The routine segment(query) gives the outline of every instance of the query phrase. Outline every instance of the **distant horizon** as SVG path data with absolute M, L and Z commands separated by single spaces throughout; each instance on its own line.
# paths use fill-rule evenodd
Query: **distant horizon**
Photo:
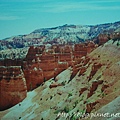
M 29 34 L 38 29 L 44 29 L 57 27 L 67 25 L 79 25 L 84 26 L 86 24 L 67 24 L 66 22 L 66 24 L 55 26 L 49 27 L 45 27 L 34 29 L 34 30 L 30 32 L 25 34 L 26 33 L 22 34 L 13 35 L 3 38 L 4 39 L 0 39 L 1 40 L 3 40 L 11 37 L 18 36 L 25 35 Z M 120 22 L 120 21 L 116 21 L 115 22 L 111 22 L 107 23 L 109 22 L 106 23 L 94 24 L 88 24 L 88 26 L 100 25 L 105 24 L 113 23 Z
M 114 23 L 120 21 L 120 15 L 119 17 L 120 9 L 120 1 L 118 0 L 90 0 L 92 1 L 86 0 L 77 0 L 71 1 L 73 0 L 68 0 L 64 1 L 64 0 L 59 1 L 53 0 L 20 0 L 22 1 L 16 0 L 10 0 L 12 1 L 6 0 L 0 0 L 0 40 L 14 36 L 21 35 L 29 34 L 30 33 L 37 29 L 47 28 L 51 28 L 61 26 L 66 24 L 71 25 L 96 25 L 110 23 Z

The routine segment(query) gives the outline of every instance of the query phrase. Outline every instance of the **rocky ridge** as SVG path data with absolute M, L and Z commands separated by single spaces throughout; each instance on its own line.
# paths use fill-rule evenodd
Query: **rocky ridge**
M 85 40 L 97 39 L 97 37 L 100 33 L 104 34 L 105 33 L 112 33 L 116 30 L 120 28 L 120 23 L 119 21 L 114 23 L 109 23 L 97 25 L 67 25 L 67 24 L 65 25 L 52 28 L 48 28 L 38 29 L 29 34 L 25 35 L 21 35 L 15 36 L 8 38 L 5 39 L 0 41 L 0 50 L 8 49 L 15 48 L 13 49 L 20 48 L 21 48 L 38 45 L 38 46 L 42 44 L 73 44 L 83 42 L 87 41 Z

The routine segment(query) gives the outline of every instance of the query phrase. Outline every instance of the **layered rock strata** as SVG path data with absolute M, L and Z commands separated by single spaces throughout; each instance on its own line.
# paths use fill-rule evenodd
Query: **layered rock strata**
M 8 67 L 2 66 L 0 68 L 0 110 L 4 110 L 11 107 L 20 102 L 27 96 L 27 92 L 26 81 L 24 75 L 20 66 L 12 66 Z

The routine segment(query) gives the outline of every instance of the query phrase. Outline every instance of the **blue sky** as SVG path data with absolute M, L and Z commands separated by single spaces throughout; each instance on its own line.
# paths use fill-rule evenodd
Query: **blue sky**
M 119 21 L 120 19 L 120 0 L 0 0 L 0 39 L 16 35 L 28 34 L 36 29 L 42 28 L 53 27 L 66 24 L 86 25 L 90 25 L 106 23 Z

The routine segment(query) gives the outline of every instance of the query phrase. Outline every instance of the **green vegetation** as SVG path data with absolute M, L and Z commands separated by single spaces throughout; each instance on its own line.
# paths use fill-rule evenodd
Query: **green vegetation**
M 75 108 L 79 102 L 77 99 L 74 103 L 74 106 L 73 107 Z
M 81 110 L 80 113 L 83 114 L 85 113 L 85 110 Z
M 103 97 L 107 94 L 104 93 L 102 93 L 102 97 Z
M 117 44 L 118 47 L 120 45 L 118 41 Z
M 118 88 L 114 88 L 116 92 L 117 89 Z
M 54 96 L 50 96 L 50 101 L 53 97 Z
M 69 113 L 70 111 L 70 110 L 68 106 L 65 106 L 63 110 L 57 110 L 53 113 L 56 114 L 60 113 L 58 112 L 62 112 Z
M 74 116 L 71 116 L 70 120 L 77 120 L 78 117 L 73 115 Z
M 90 103 L 90 100 L 87 100 L 86 103 Z
M 81 101 L 83 101 L 84 96 L 84 94 L 80 100 Z
M 65 85 L 65 81 L 64 81 L 60 84 Z
M 64 111 L 66 113 L 68 113 L 70 110 L 68 106 L 65 106 Z
M 95 79 L 98 80 L 100 79 L 102 75 L 100 75 Z
M 53 113 L 56 114 L 57 114 L 63 110 L 57 110 Z
M 69 92 L 68 97 L 72 96 L 72 93 L 70 93 Z

